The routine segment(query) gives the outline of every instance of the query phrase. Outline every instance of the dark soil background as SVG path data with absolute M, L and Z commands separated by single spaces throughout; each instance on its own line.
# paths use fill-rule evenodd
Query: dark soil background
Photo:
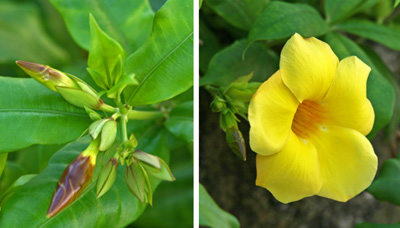
M 361 222 L 386 223 L 396 223 L 400 221 L 400 207 L 387 203 L 376 201 L 373 196 L 367 192 L 363 192 L 346 203 L 342 203 L 316 196 L 308 198 L 289 204 L 283 204 L 274 199 L 267 189 L 255 186 L 256 173 L 255 160 L 256 156 L 247 145 L 247 161 L 243 162 L 231 152 L 225 142 L 225 135 L 219 127 L 219 115 L 212 112 L 209 106 L 213 98 L 205 89 L 200 89 L 200 181 L 220 207 L 237 217 L 242 228 L 257 228 L 262 227 L 285 228 L 349 228 Z M 382 58 L 399 80 L 400 72 L 400 53 L 376 44 L 370 43 L 372 47 Z M 383 133 L 379 133 L 372 141 L 374 148 L 379 160 L 379 169 L 385 160 L 393 156 L 393 143 L 384 139 Z M 246 121 L 242 121 L 239 126 L 247 142 L 248 138 L 249 126 Z

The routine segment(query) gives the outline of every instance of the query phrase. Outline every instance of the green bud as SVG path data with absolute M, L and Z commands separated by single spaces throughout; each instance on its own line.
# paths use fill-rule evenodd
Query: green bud
M 107 118 L 105 119 L 101 119 L 94 122 L 90 125 L 88 129 L 88 133 L 90 134 L 93 139 L 95 139 L 97 138 L 106 122 L 110 120 L 111 119 Z
M 143 203 L 145 202 L 146 196 L 146 189 L 145 191 L 146 185 L 145 181 L 146 182 L 143 170 L 140 164 L 135 160 L 133 160 L 131 164 L 126 166 L 125 173 L 125 181 L 128 187 L 128 188 L 131 192 L 137 198 Z
M 144 168 L 148 174 L 156 178 L 163 180 L 170 181 L 174 181 L 175 179 L 169 167 L 165 162 L 165 161 L 160 158 L 159 157 L 161 167 L 160 169 L 156 168 L 153 166 L 149 165 L 146 163 L 141 163 Z
M 118 160 L 115 156 L 108 161 L 106 165 L 102 170 L 97 181 L 97 185 L 96 189 L 97 191 L 97 198 L 101 197 L 103 195 L 111 188 L 115 181 L 117 175 L 118 161 Z
M 98 151 L 97 147 L 98 147 L 99 140 L 95 140 L 91 142 L 91 143 L 85 151 L 84 151 L 67 166 L 58 182 L 55 190 L 47 213 L 47 217 L 52 217 L 61 211 L 77 199 L 84 190 L 88 185 L 93 175 L 94 169 L 95 169 L 96 159 Z
M 96 96 L 80 89 L 65 87 L 56 87 L 57 92 L 59 92 L 63 98 L 73 105 L 77 106 L 78 107 L 83 108 L 86 106 L 92 109 L 96 109 L 98 110 L 102 108 L 100 107 L 104 104 L 102 100 Z
M 133 152 L 133 157 L 138 160 L 144 163 L 157 169 L 161 170 L 161 165 L 160 158 L 156 156 L 146 153 L 140 150 L 136 150 L 134 154 Z
M 84 107 L 86 112 L 89 116 L 92 119 L 90 120 L 98 121 L 96 120 L 101 120 L 102 117 L 96 112 L 93 110 L 85 106 Z
M 72 79 L 62 72 L 52 68 L 50 66 L 34 63 L 19 60 L 15 63 L 30 76 L 40 83 L 44 85 L 48 88 L 56 92 L 56 86 L 72 88 L 80 89 L 79 88 Z
M 99 147 L 100 152 L 101 151 L 105 151 L 113 145 L 116 137 L 117 131 L 117 124 L 115 120 L 111 118 L 109 118 L 107 122 L 104 125 L 101 132 L 101 139 Z
M 231 127 L 226 129 L 226 141 L 231 150 L 241 159 L 244 161 L 246 161 L 246 151 L 245 142 L 242 133 L 235 127 Z
M 129 139 L 126 143 L 126 145 L 127 149 L 131 150 L 137 147 L 138 143 L 136 138 L 134 134 L 132 133 L 129 138 Z
M 225 110 L 227 111 L 221 112 L 220 117 L 220 126 L 223 131 L 226 131 L 226 129 L 232 127 L 236 127 L 237 129 L 237 121 L 238 121 L 236 117 L 230 110 Z
M 226 108 L 226 104 L 225 100 L 221 99 L 223 98 L 217 97 L 212 101 L 211 106 L 213 112 L 220 112 Z

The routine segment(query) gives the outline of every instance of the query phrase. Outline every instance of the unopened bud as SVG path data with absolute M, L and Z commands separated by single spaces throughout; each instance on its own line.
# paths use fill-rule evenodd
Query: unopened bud
M 231 127 L 226 129 L 226 141 L 228 145 L 233 152 L 235 154 L 241 159 L 244 161 L 246 161 L 246 151 L 245 142 L 242 133 L 235 127 Z
M 149 165 L 160 170 L 161 169 L 161 165 L 160 158 L 156 156 L 146 153 L 140 150 L 136 150 L 134 154 L 133 152 L 133 157 L 138 160 L 147 164 L 148 165 Z
M 220 97 L 216 97 L 212 102 L 211 104 L 211 108 L 213 112 L 220 112 L 226 108 L 226 102 L 222 99 Z
M 111 118 L 109 118 L 107 122 L 104 125 L 101 131 L 101 139 L 99 147 L 100 152 L 101 151 L 105 151 L 111 147 L 114 143 L 116 137 L 117 131 L 117 124 L 115 120 Z
M 128 164 L 125 170 L 125 181 L 128 187 L 128 188 L 131 192 L 133 194 L 143 203 L 145 202 L 146 195 L 145 182 L 145 175 L 141 166 L 137 161 L 133 160 L 133 161 L 129 166 Z
M 111 188 L 115 181 L 117 175 L 118 161 L 118 160 L 115 156 L 108 161 L 106 165 L 102 170 L 97 181 L 97 188 L 96 186 L 97 194 L 97 198 L 101 197 L 103 195 Z
M 98 140 L 91 142 L 88 148 L 70 163 L 64 171 L 60 179 L 57 184 L 56 189 L 54 193 L 47 213 L 47 217 L 52 217 L 61 211 L 69 205 L 76 199 L 78 198 L 83 191 L 87 186 L 92 178 L 95 167 L 98 150 Z
M 144 168 L 148 174 L 158 179 L 169 181 L 175 181 L 175 178 L 172 173 L 168 165 L 167 165 L 163 159 L 159 158 L 158 158 L 160 162 L 161 167 L 159 169 L 146 163 L 145 162 L 141 163 Z
M 57 92 L 56 87 L 57 86 L 73 88 L 79 88 L 72 79 L 62 72 L 52 68 L 50 66 L 18 60 L 16 64 L 30 76 L 40 83 L 44 85 L 48 88 L 52 90 Z

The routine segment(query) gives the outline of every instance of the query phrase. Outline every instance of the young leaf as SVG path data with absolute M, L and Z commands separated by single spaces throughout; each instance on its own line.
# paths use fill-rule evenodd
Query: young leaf
M 343 31 L 363 37 L 380 43 L 392 49 L 396 50 L 400 50 L 400 42 L 399 44 L 400 36 L 400 31 L 392 27 L 389 27 L 382 25 L 366 20 L 356 19 L 351 19 L 353 20 L 348 20 L 339 24 L 335 25 L 335 28 Z
M 117 1 L 99 0 L 51 0 L 51 2 L 61 14 L 74 40 L 85 50 L 89 50 L 90 44 L 89 17 L 90 12 L 96 18 L 101 28 L 123 46 L 127 53 L 133 52 L 147 39 L 151 31 L 154 12 L 153 14 L 148 0 L 121 0 Z
M 127 75 L 134 73 L 139 83 L 137 86 L 130 86 L 125 89 L 124 93 L 127 103 L 132 106 L 149 104 L 159 102 L 168 99 L 185 91 L 193 85 L 193 1 L 181 0 L 169 0 L 165 4 L 155 15 L 152 32 L 148 40 L 134 53 L 126 60 L 124 71 Z
M 248 31 L 251 27 L 256 19 L 263 9 L 271 0 L 256 0 L 258 1 L 250 0 L 227 1 L 225 0 L 206 0 L 205 3 L 211 8 L 219 15 L 225 20 L 236 27 Z
M 375 120 L 373 128 L 369 134 L 370 138 L 374 136 L 376 132 L 384 127 L 388 124 L 391 119 L 393 113 L 394 101 L 394 90 L 392 86 L 384 77 L 378 69 L 373 63 L 364 51 L 354 42 L 348 38 L 344 36 L 337 33 L 331 33 L 326 36 L 326 40 L 333 50 L 337 56 L 341 59 L 350 56 L 354 55 L 361 59 L 366 64 L 371 67 L 371 72 L 368 78 L 367 85 L 367 97 L 371 102 L 373 106 L 375 114 Z
M 69 104 L 58 94 L 46 88 L 32 79 L 0 77 L 0 152 L 8 152 L 23 148 L 33 144 L 60 144 L 69 142 L 79 137 L 90 124 L 90 119 L 84 110 L 80 109 Z
M 214 228 L 224 227 L 229 228 L 239 228 L 240 226 L 239 222 L 234 216 L 223 210 L 219 207 L 205 189 L 203 185 L 199 184 L 199 224 L 202 226 L 208 226 Z
M 121 57 L 124 56 L 124 51 L 120 44 L 112 38 L 105 33 L 98 25 L 94 18 L 90 13 L 90 29 L 91 35 L 89 55 L 88 62 L 89 72 L 92 76 L 97 85 L 107 90 L 117 84 L 122 73 L 121 69 L 122 61 Z
M 327 24 L 320 15 L 317 10 L 305 4 L 294 4 L 277 1 L 273 1 L 266 6 L 251 28 L 248 38 L 247 47 L 251 45 L 254 42 L 258 40 L 283 39 L 290 36 L 297 32 L 304 37 L 317 36 L 327 33 L 329 28 Z

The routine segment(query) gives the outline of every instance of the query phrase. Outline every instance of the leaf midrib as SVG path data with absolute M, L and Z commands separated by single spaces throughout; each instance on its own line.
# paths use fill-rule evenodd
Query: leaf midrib
M 136 89 L 134 91 L 130 96 L 128 100 L 128 101 L 132 101 L 133 99 L 136 95 L 145 82 L 152 76 L 154 71 L 161 65 L 177 50 L 193 35 L 193 31 L 191 31 L 178 45 L 169 52 L 168 52 L 166 56 L 165 56 L 152 68 L 151 69 L 140 82 Z
M 3 112 L 20 112 L 33 113 L 31 112 L 40 113 L 53 114 L 57 115 L 72 116 L 76 116 L 87 117 L 87 114 L 83 113 L 75 113 L 63 111 L 54 110 L 50 110 L 32 109 L 0 109 L 0 113 Z

